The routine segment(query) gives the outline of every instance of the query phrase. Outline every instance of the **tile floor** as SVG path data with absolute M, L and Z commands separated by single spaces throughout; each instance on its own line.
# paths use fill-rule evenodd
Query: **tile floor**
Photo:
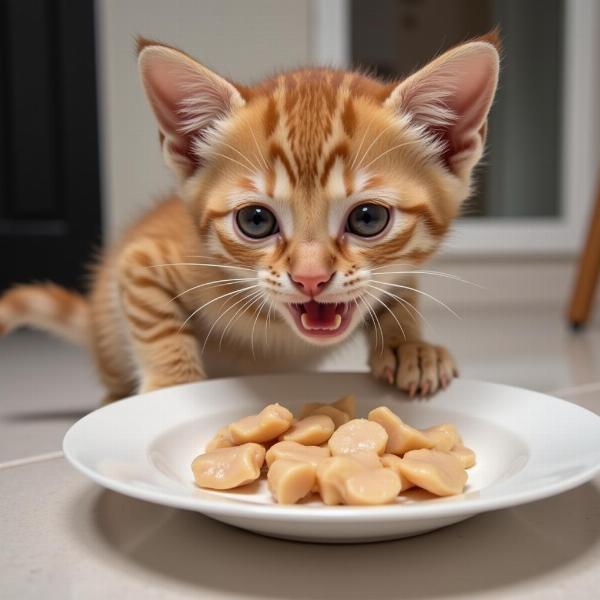
M 101 393 L 86 353 L 34 333 L 21 333 L 0 341 L 0 597 L 4 599 L 51 598 L 279 598 L 292 600 L 330 598 L 398 598 L 402 588 L 402 598 L 529 598 L 597 598 L 600 587 L 600 479 L 560 496 L 518 508 L 489 513 L 434 533 L 408 540 L 363 546 L 324 547 L 270 540 L 224 526 L 196 514 L 151 505 L 102 490 L 78 475 L 59 455 L 62 436 L 71 423 L 95 406 Z M 431 317 L 438 339 L 454 350 L 464 376 L 514 384 L 554 393 L 600 413 L 600 322 L 574 337 L 566 328 L 559 308 L 465 310 L 461 322 L 435 312 Z M 323 369 L 331 370 L 364 368 L 364 348 L 358 343 L 328 360 Z M 438 575 L 422 579 L 424 563 Z M 362 565 L 360 569 L 347 569 L 350 564 Z M 298 577 L 299 570 L 311 577 Z M 368 587 L 379 580 L 376 590 Z

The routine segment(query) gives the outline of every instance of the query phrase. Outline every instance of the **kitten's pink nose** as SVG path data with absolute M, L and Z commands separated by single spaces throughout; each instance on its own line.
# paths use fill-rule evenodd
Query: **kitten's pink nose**
M 289 274 L 290 278 L 296 286 L 303 292 L 310 295 L 312 297 L 316 296 L 321 293 L 333 277 L 334 273 L 323 272 L 307 274 Z

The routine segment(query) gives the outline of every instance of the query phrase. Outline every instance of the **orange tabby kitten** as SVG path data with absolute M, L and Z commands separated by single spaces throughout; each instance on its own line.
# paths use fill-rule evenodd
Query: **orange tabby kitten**
M 448 350 L 422 340 L 414 307 L 418 295 L 412 271 L 434 253 L 470 191 L 472 170 L 482 155 L 488 113 L 496 88 L 499 62 L 496 37 L 491 35 L 451 49 L 403 81 L 383 82 L 363 74 L 329 69 L 304 69 L 283 73 L 252 87 L 231 83 L 175 48 L 142 39 L 139 44 L 139 68 L 143 85 L 157 120 L 164 159 L 179 180 L 177 194 L 163 202 L 130 228 L 118 244 L 108 249 L 94 272 L 93 288 L 86 299 L 53 285 L 17 286 L 0 299 L 0 328 L 7 331 L 21 325 L 37 326 L 90 346 L 110 399 L 218 375 L 306 368 L 361 327 L 367 327 L 371 342 L 370 366 L 374 375 L 412 394 L 430 394 L 447 385 L 457 371 Z

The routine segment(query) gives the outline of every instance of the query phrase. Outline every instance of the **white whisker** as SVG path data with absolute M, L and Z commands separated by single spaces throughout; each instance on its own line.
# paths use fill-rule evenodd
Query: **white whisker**
M 360 168 L 364 160 L 376 142 L 380 139 L 382 135 L 392 127 L 395 126 L 395 123 L 391 123 L 386 127 L 373 139 L 371 143 L 363 154 L 358 164 L 357 168 Z
M 378 156 L 371 160 L 368 164 L 363 167 L 363 169 L 367 169 L 375 162 L 384 156 L 391 152 L 401 148 L 405 146 L 412 145 L 420 142 L 418 141 L 412 141 L 399 144 L 387 149 L 379 154 Z
M 349 169 L 353 169 L 354 166 L 359 154 L 362 149 L 364 142 L 372 124 L 375 118 L 375 116 L 373 116 L 370 120 L 363 134 L 361 141 L 357 150 L 355 154 L 352 162 Z
M 359 298 L 365 305 L 371 317 L 375 330 L 376 335 L 375 346 L 375 350 L 377 347 L 377 328 L 381 336 L 381 349 L 380 354 L 383 354 L 384 348 L 384 338 L 382 329 L 378 318 L 375 312 L 372 308 L 370 304 L 365 300 L 363 296 L 359 296 Z
M 366 285 L 381 292 L 394 299 L 399 302 L 415 323 L 417 323 L 417 320 L 415 316 L 409 309 L 413 311 L 419 316 L 426 326 L 430 328 L 432 332 L 436 330 L 434 328 L 430 323 L 420 311 L 411 303 L 407 300 L 398 295 L 392 293 L 380 287 L 369 284 Z
M 262 161 L 264 167 L 268 172 L 269 168 L 268 164 L 265 159 L 261 149 L 259 145 L 253 130 L 250 124 L 246 121 L 246 123 L 254 141 L 256 147 L 259 155 Z
M 392 293 L 384 289 L 371 284 L 372 283 L 367 283 L 367 286 L 373 289 L 375 289 L 391 297 L 401 303 L 401 305 L 415 323 L 418 322 L 414 314 L 410 312 L 409 308 L 416 312 L 425 322 L 425 319 L 415 306 L 405 299 L 398 295 Z M 368 280 L 368 282 L 374 281 L 376 280 Z
M 224 154 L 211 150 L 211 154 L 224 158 L 240 166 L 253 175 L 255 175 L 255 172 L 250 168 L 248 166 L 233 158 Z
M 374 270 L 370 272 L 373 275 L 405 275 L 418 274 L 436 276 L 451 279 L 463 283 L 477 287 L 481 289 L 485 289 L 485 286 L 464 279 L 453 274 L 438 271 L 422 270 L 398 271 L 380 271 Z
M 370 292 L 366 291 L 367 294 L 373 298 L 378 302 L 383 305 L 386 309 L 392 316 L 396 322 L 401 331 L 405 341 L 407 340 L 407 338 L 404 329 L 396 316 L 393 312 L 388 305 L 379 298 Z
M 220 259 L 226 260 L 227 257 L 221 254 L 216 254 L 212 255 L 187 255 L 183 258 L 196 258 L 216 260 L 222 260 Z M 227 265 L 238 268 L 244 268 L 245 270 L 249 266 L 238 263 L 228 262 Z M 218 264 L 216 263 L 209 263 L 212 264 Z M 226 263 L 218 263 L 220 264 L 224 264 Z M 256 270 L 255 268 L 251 270 Z
M 225 334 L 236 319 L 247 311 L 256 301 L 260 300 L 262 292 L 263 291 L 259 290 L 245 299 L 248 300 L 240 307 L 229 321 L 223 331 L 220 338 L 218 347 L 220 352 Z
M 239 294 L 250 289 L 260 287 L 260 284 L 256 284 L 254 285 L 245 287 L 240 290 L 235 290 L 219 296 L 215 298 L 208 301 L 192 312 L 180 327 L 180 331 L 184 328 L 187 323 L 198 313 L 203 309 L 213 303 L 221 299 L 234 295 Z
M 256 310 L 256 313 L 253 324 L 251 332 L 251 349 L 253 358 L 256 359 L 254 345 L 254 334 L 257 322 L 261 311 L 269 299 L 265 296 L 262 303 Z
M 260 279 L 256 277 L 249 277 L 247 278 L 236 278 L 217 280 L 211 281 L 194 286 L 189 288 L 170 299 L 167 304 L 172 302 L 189 292 L 194 290 L 208 286 L 220 287 L 230 285 L 238 284 L 244 281 L 257 281 Z
M 241 157 L 245 160 L 247 161 L 251 168 L 257 171 L 261 170 L 251 161 L 243 153 L 233 146 L 223 141 L 219 142 L 228 147 L 235 152 Z
M 428 298 L 442 306 L 457 318 L 460 319 L 462 318 L 456 312 L 443 302 L 430 294 L 412 287 L 395 283 L 379 281 L 377 282 L 381 284 L 408 290 L 422 295 Z
M 375 326 L 375 323 L 371 314 L 368 310 L 368 308 L 367 307 L 367 312 L 365 316 L 368 315 L 371 317 L 371 321 L 373 322 L 373 327 L 375 334 L 375 348 L 377 348 L 378 342 L 378 332 Z M 357 310 L 361 310 L 358 303 L 358 299 L 362 299 L 363 298 L 359 296 L 359 298 L 354 298 L 353 301 L 355 305 Z M 364 322 L 364 317 L 363 320 Z
M 214 321 L 209 330 L 206 336 L 203 344 L 201 353 L 204 353 L 205 348 L 208 342 L 209 337 L 217 324 L 226 314 L 236 306 L 248 299 L 248 298 L 261 293 L 260 291 L 251 292 L 248 296 L 244 296 L 240 299 L 235 302 L 220 314 L 218 318 Z M 232 299 L 228 298 L 226 302 Z
M 376 311 L 375 310 L 369 302 L 367 300 L 367 303 L 369 306 L 372 312 L 377 324 L 379 331 L 381 339 L 381 346 L 380 355 L 382 355 L 384 351 L 385 343 L 384 336 L 380 321 Z
M 235 266 L 219 264 L 203 263 L 179 262 L 177 263 L 166 263 L 160 264 L 148 265 L 148 268 L 160 267 L 179 266 L 188 266 L 207 267 L 211 267 L 227 269 L 238 269 L 251 271 L 256 273 L 255 269 L 247 267 Z
M 257 290 L 246 296 L 241 299 L 242 305 L 231 317 L 223 329 L 219 342 L 219 352 L 221 349 L 223 340 L 226 333 L 233 322 L 239 313 L 249 304 L 261 296 L 262 292 L 261 290 Z M 239 304 L 241 302 L 236 302 L 235 305 Z
M 269 307 L 267 315 L 265 322 L 265 343 L 267 346 L 268 342 L 268 327 L 270 323 L 270 318 L 273 306 L 273 302 L 269 299 Z

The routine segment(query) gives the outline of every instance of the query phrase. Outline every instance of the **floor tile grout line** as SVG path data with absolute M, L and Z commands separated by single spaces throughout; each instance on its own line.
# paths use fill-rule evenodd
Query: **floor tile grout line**
M 65 457 L 62 451 L 54 451 L 25 458 L 17 459 L 0 463 L 0 470 L 14 468 L 21 466 L 25 466 L 31 464 L 52 460 Z

